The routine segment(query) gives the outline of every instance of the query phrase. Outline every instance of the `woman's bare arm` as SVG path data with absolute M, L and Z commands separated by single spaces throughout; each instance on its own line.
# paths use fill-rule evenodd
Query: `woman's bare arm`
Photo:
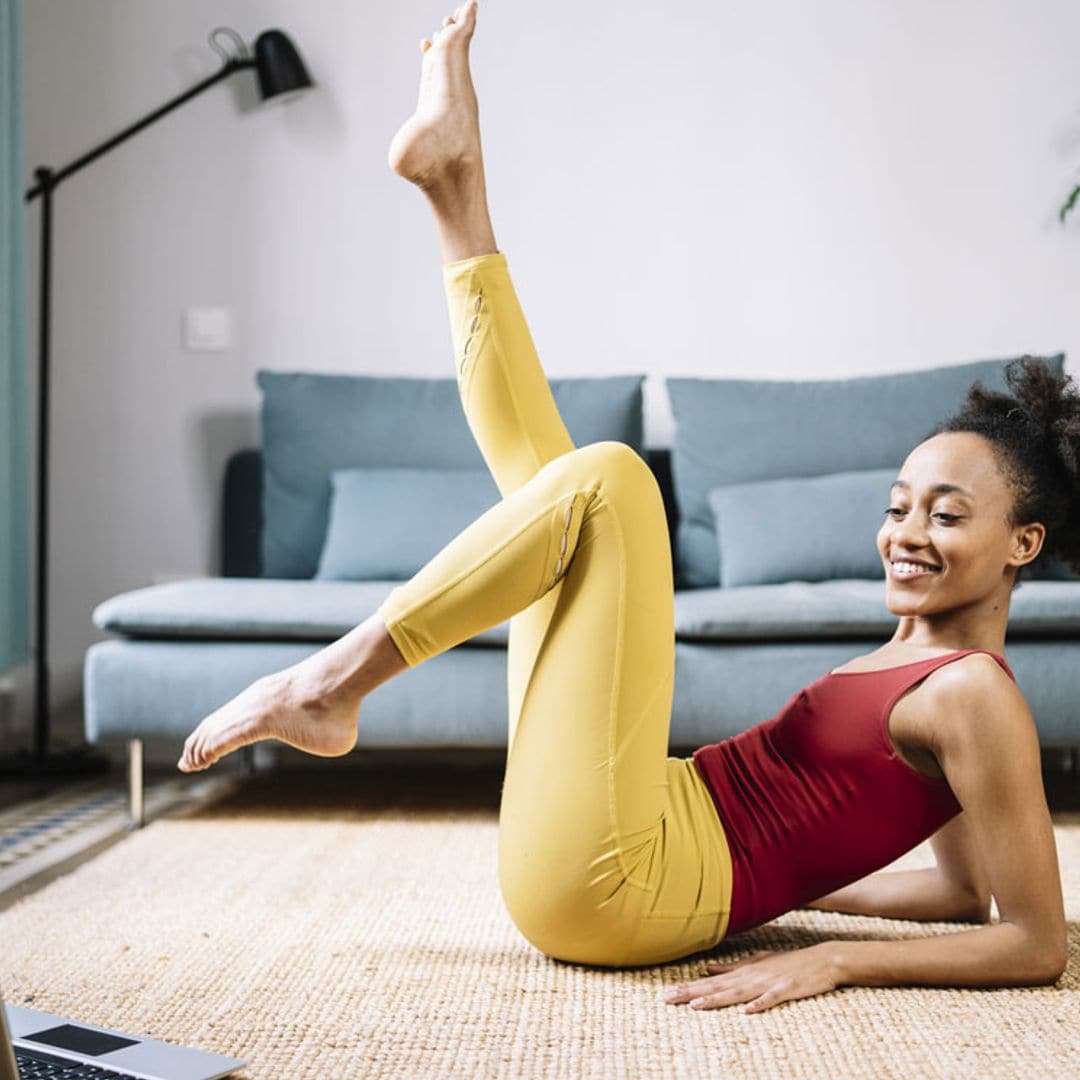
M 804 907 L 911 920 L 989 922 L 991 913 L 991 897 L 987 877 L 976 850 L 968 816 L 961 812 L 944 824 L 929 840 L 938 865 L 931 868 L 878 872 L 808 903 Z
M 987 923 L 990 916 L 990 903 L 949 878 L 938 866 L 911 870 L 880 871 L 803 905 L 806 908 L 918 921 L 961 921 Z
M 1000 916 L 998 923 L 981 928 L 918 940 L 829 942 L 841 984 L 1013 985 L 1052 982 L 1063 972 L 1067 959 L 1066 925 L 1056 848 L 1042 781 L 1038 736 L 1024 695 L 986 654 L 973 654 L 939 670 L 925 702 L 936 720 L 933 749 L 963 810 Z
M 1067 963 L 1066 924 L 1054 836 L 1042 782 L 1039 746 L 1033 719 L 1021 692 L 986 654 L 972 654 L 937 670 L 926 682 L 925 717 L 933 734 L 928 743 L 962 807 L 971 846 L 951 849 L 964 857 L 936 869 L 996 900 L 1001 920 L 988 926 L 906 940 L 824 941 L 799 949 L 757 952 L 743 960 L 706 963 L 707 976 L 673 987 L 664 1000 L 709 1009 L 747 1002 L 746 1012 L 757 1012 L 785 1001 L 821 994 L 842 985 L 1016 986 L 1052 983 L 1061 975 Z M 948 851 L 950 844 L 940 841 L 935 850 Z

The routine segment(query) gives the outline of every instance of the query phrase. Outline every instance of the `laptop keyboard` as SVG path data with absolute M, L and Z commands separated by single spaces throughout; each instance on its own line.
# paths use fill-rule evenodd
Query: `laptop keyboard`
M 130 1080 L 130 1074 L 120 1073 L 99 1065 L 74 1062 L 42 1052 L 31 1051 L 18 1047 L 14 1050 L 21 1080 L 82 1080 L 116 1078 L 123 1080 Z

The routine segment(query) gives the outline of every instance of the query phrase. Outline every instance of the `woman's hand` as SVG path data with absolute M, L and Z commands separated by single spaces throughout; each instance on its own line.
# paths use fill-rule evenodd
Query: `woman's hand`
M 781 951 L 759 950 L 747 958 L 729 963 L 710 962 L 706 964 L 707 977 L 679 985 L 666 992 L 664 1000 L 672 1004 L 690 1003 L 692 1007 L 702 1009 L 717 1008 L 747 1002 L 746 1013 L 759 1012 L 788 1000 L 812 996 L 834 990 L 840 983 L 832 943 L 826 942 L 800 949 Z

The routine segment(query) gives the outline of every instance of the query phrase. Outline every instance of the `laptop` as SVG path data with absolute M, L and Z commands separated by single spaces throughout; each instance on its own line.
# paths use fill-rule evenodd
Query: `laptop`
M 4 1006 L 0 997 L 0 1080 L 46 1079 L 55 1076 L 70 1080 L 110 1080 L 114 1078 L 139 1078 L 143 1080 L 217 1080 L 244 1066 L 246 1062 L 83 1023 L 73 1023 L 65 1018 L 18 1006 Z

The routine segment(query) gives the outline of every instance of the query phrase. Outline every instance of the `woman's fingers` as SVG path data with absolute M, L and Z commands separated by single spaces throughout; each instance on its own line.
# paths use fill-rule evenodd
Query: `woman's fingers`
M 739 960 L 724 963 L 712 962 L 705 965 L 709 975 L 704 978 L 677 985 L 664 993 L 664 1000 L 669 1003 L 681 1003 L 690 1002 L 704 994 L 715 993 L 719 988 L 719 976 L 727 974 L 771 954 L 771 950 L 758 950 L 749 956 Z
M 753 962 L 765 956 L 770 955 L 771 951 L 762 949 L 756 951 L 749 956 L 735 961 L 729 961 L 721 962 L 719 961 L 707 962 L 705 966 L 707 971 L 715 973 L 734 969 L 742 965 Z

